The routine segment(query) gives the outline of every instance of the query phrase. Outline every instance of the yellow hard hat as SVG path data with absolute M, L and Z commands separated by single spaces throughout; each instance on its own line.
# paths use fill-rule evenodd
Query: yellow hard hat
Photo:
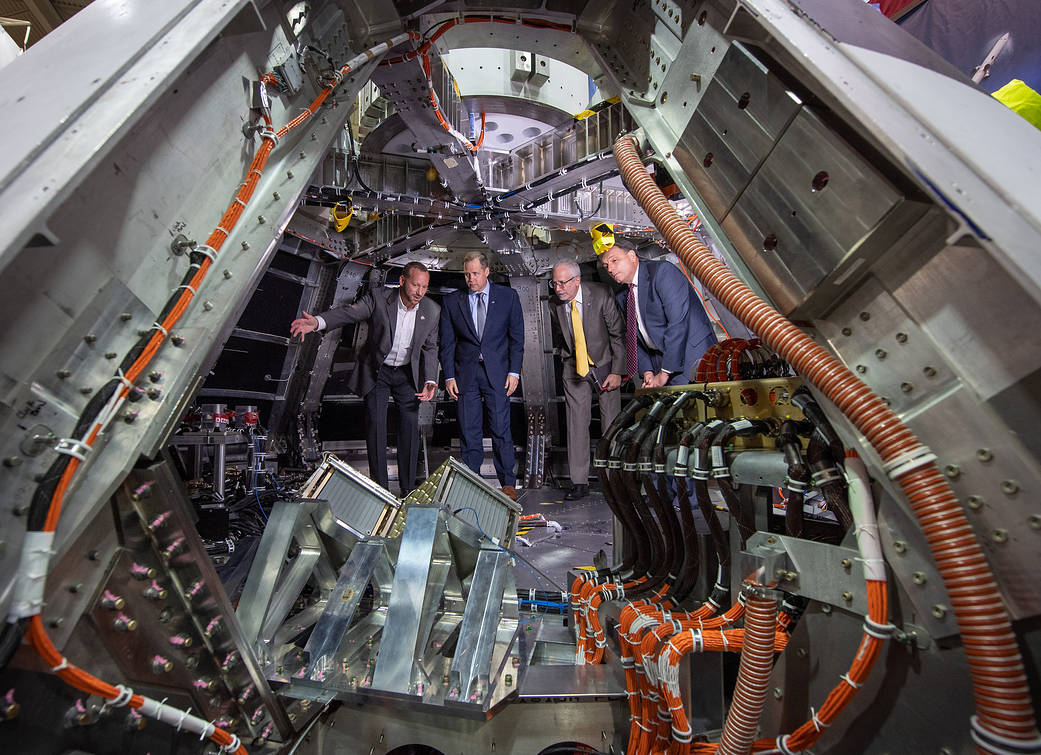
M 606 223 L 600 223 L 590 229 L 590 234 L 592 238 L 594 251 L 597 255 L 601 255 L 615 244 L 613 226 Z
M 348 198 L 346 204 L 338 203 L 332 208 L 331 215 L 331 219 L 337 232 L 343 232 L 347 227 L 353 214 L 353 202 Z

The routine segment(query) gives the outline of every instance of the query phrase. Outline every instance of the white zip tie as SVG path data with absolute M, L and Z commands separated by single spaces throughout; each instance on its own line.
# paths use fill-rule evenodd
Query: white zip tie
M 845 478 L 837 467 L 833 466 L 813 473 L 811 479 L 814 485 L 819 487 L 821 485 L 836 481 L 841 481 L 845 482 Z
M 1031 740 L 1015 740 L 992 732 L 983 728 L 979 721 L 978 716 L 974 715 L 970 717 L 971 735 L 974 742 L 994 755 L 1028 755 L 1041 752 L 1041 737 L 1036 737 Z
M 56 666 L 51 667 L 51 672 L 57 673 L 61 671 L 66 669 L 71 668 L 71 664 L 68 663 L 67 659 L 63 656 L 60 663 Z
M 883 468 L 891 479 L 895 479 L 936 460 L 936 456 L 926 445 L 919 445 L 884 464 Z
M 209 258 L 215 262 L 217 255 L 217 250 L 208 245 L 198 245 L 191 251 L 200 253 Z
M 123 370 L 120 367 L 116 372 L 115 376 L 128 390 L 133 391 L 135 385 L 125 377 Z
M 725 631 L 720 631 L 719 633 L 723 643 L 724 647 L 724 652 L 729 652 L 729 643 Z
M 262 139 L 270 139 L 273 143 L 273 147 L 277 147 L 280 140 L 279 136 L 271 126 L 265 126 L 258 131 Z
M 862 683 L 858 683 L 853 681 L 847 673 L 846 673 L 842 675 L 841 674 L 840 679 L 845 682 L 855 690 L 859 690 L 863 685 Z
M 217 721 L 213 720 L 207 724 L 200 733 L 200 741 L 207 738 L 211 737 L 216 730 L 216 722 Z
M 214 228 L 214 232 L 219 232 L 223 234 L 227 238 L 229 235 L 229 230 L 219 225 Z
M 118 693 L 116 697 L 107 701 L 108 705 L 116 707 L 122 707 L 127 705 L 134 694 L 133 690 L 120 684 L 114 686 L 117 689 Z
M 242 746 L 237 735 L 231 733 L 231 742 L 227 745 L 220 747 L 220 753 L 234 753 Z
M 164 338 L 169 338 L 169 332 L 161 325 L 157 322 L 154 322 L 152 328 L 159 330 L 163 334 Z
M 181 715 L 176 726 L 176 730 L 180 731 L 184 723 L 186 717 L 190 716 L 186 709 L 180 711 Z
M 870 636 L 883 640 L 888 640 L 897 628 L 894 624 L 880 624 L 875 622 L 866 615 L 864 617 L 863 631 Z
M 90 451 L 91 447 L 79 439 L 66 438 L 60 440 L 54 449 L 56 452 L 73 457 L 81 461 L 86 461 L 87 455 Z
M 816 710 L 811 705 L 811 719 L 817 731 L 820 732 L 822 728 L 826 728 L 830 725 L 819 719 Z
M 777 748 L 783 755 L 796 755 L 796 752 L 791 750 L 786 746 L 790 735 L 788 734 L 777 736 L 776 742 Z
M 187 289 L 192 293 L 193 297 L 197 295 L 197 290 L 193 287 L 187 284 L 181 284 L 174 289 L 175 292 L 181 289 Z
M 246 202 L 245 202 L 240 198 L 236 196 L 233 200 L 233 204 L 236 203 L 240 204 L 245 210 L 246 206 Z

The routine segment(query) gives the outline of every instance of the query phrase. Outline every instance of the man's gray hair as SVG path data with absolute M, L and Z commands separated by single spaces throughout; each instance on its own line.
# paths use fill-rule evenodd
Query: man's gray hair
M 556 262 L 553 269 L 554 271 L 558 268 L 564 268 L 569 272 L 572 277 L 581 275 L 581 268 L 575 260 L 567 259 L 563 259 Z
M 466 254 L 463 259 L 463 267 L 470 262 L 476 260 L 480 261 L 482 268 L 487 269 L 490 267 L 488 255 L 483 251 L 471 251 Z

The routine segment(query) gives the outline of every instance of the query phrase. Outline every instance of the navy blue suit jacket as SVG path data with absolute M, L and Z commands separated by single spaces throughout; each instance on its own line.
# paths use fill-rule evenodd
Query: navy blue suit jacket
M 640 375 L 647 371 L 657 372 L 665 370 L 677 377 L 682 375 L 682 383 L 689 383 L 691 370 L 707 349 L 717 341 L 713 329 L 693 287 L 680 270 L 670 262 L 641 260 L 638 266 L 637 279 L 639 300 L 637 304 L 646 330 L 656 349 L 649 352 L 642 339 L 638 337 L 638 367 Z M 623 314 L 627 316 L 628 287 L 615 295 Z
M 440 359 L 446 380 L 454 378 L 460 391 L 472 384 L 476 370 L 480 368 L 478 357 L 482 355 L 489 380 L 493 386 L 505 386 L 507 373 L 521 374 L 523 355 L 524 327 L 519 295 L 512 288 L 490 283 L 488 308 L 482 339 L 478 339 L 471 314 L 469 302 L 469 290 L 454 292 L 443 298 L 440 326 Z

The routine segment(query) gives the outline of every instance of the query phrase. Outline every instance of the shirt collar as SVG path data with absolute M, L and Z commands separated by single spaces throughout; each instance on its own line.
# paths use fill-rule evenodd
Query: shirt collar
M 408 309 L 398 293 L 396 297 L 398 311 L 404 313 L 408 313 L 413 312 L 418 310 L 419 302 L 412 310 Z
M 483 293 L 486 295 L 486 298 L 491 298 L 489 297 L 490 289 L 490 281 L 486 281 L 485 287 L 479 291 L 470 291 L 468 296 L 474 297 L 478 294 Z
M 580 305 L 583 303 L 582 296 L 582 291 L 580 284 L 577 290 L 575 297 L 572 299 Z

